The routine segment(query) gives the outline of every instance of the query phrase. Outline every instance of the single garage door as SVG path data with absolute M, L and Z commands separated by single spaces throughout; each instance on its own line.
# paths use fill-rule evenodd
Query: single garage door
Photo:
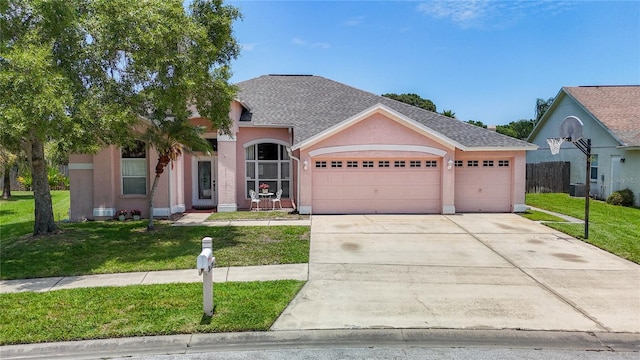
M 456 161 L 455 186 L 455 204 L 456 212 L 511 212 L 512 182 L 511 160 L 507 159 L 475 159 L 471 160 L 460 160 Z
M 395 159 L 354 159 L 350 160 L 318 159 L 313 161 L 312 194 L 312 208 L 314 214 L 369 213 L 440 213 L 441 205 L 441 159 Z

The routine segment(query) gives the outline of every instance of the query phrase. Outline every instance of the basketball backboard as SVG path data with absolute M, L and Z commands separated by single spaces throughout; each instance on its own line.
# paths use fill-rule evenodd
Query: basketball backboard
M 576 142 L 582 138 L 582 133 L 583 125 L 582 121 L 578 118 L 574 116 L 568 116 L 561 122 L 560 127 L 560 137 L 570 139 L 571 142 Z

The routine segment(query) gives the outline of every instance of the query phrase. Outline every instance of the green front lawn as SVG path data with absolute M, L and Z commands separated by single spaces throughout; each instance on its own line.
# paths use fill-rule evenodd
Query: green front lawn
M 258 226 L 236 227 L 217 227 L 193 226 L 173 227 L 166 223 L 157 222 L 155 231 L 147 232 L 145 221 L 107 221 L 69 224 L 62 224 L 60 232 L 49 236 L 33 237 L 29 235 L 18 237 L 3 237 L 0 243 L 2 253 L 0 264 L 1 279 L 12 279 L 159 270 L 187 269 L 195 267 L 195 260 L 201 249 L 201 239 L 206 236 L 212 237 L 217 267 L 300 263 L 308 263 L 310 229 L 305 226 L 284 226 L 262 227 Z
M 607 251 L 636 263 L 640 263 L 640 209 L 609 205 L 604 201 L 590 200 L 589 239 L 584 240 Z M 567 194 L 558 193 L 544 194 L 531 193 L 526 195 L 526 203 L 532 206 L 565 214 L 584 220 L 584 212 L 585 202 L 584 198 L 571 197 Z M 584 224 L 548 223 L 546 225 L 577 238 L 584 239 Z
M 31 233 L 33 233 L 35 216 L 34 213 L 34 201 L 33 192 L 29 191 L 12 191 L 12 198 L 8 200 L 4 200 L 0 199 L 0 238 L 3 239 Z M 70 206 L 70 201 L 69 190 L 64 191 L 51 191 L 54 219 L 58 222 L 64 219 L 67 219 Z
M 88 288 L 35 293 L 0 294 L 0 345 L 13 344 L 136 336 L 243 331 L 267 331 L 302 286 L 304 282 L 287 280 L 283 281 L 214 284 L 214 317 L 205 317 L 202 311 L 202 285 L 198 283 L 116 287 Z

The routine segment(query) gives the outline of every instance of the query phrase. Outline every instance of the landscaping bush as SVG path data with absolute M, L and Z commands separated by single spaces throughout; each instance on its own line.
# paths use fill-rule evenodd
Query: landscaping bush
M 617 191 L 613 193 L 607 198 L 606 203 L 614 205 L 621 205 L 626 207 L 630 207 L 634 205 L 634 193 L 628 188 L 623 190 Z

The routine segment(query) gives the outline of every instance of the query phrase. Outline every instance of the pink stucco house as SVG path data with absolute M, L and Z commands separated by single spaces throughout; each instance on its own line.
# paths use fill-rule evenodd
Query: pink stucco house
M 422 213 L 451 214 L 459 212 L 520 212 L 525 210 L 525 178 L 526 150 L 535 150 L 538 146 L 317 76 L 297 75 L 267 75 L 239 83 L 237 99 L 230 105 L 229 116 L 234 120 L 230 135 L 221 135 L 213 129 L 204 135 L 217 148 L 213 154 L 186 154 L 168 168 L 162 176 L 156 195 L 154 216 L 164 217 L 192 209 L 209 208 L 222 212 L 251 208 L 249 191 L 264 183 L 270 184 L 270 191 L 283 190 L 282 203 L 283 207 L 295 207 L 303 214 L 383 213 Z M 140 208 L 146 218 L 147 198 L 157 157 L 153 150 L 142 146 L 137 149 L 121 149 L 111 145 L 95 155 L 79 154 L 71 156 L 69 166 L 71 182 L 71 220 L 112 218 L 118 209 Z M 198 118 L 196 113 L 193 123 L 205 124 L 206 119 Z

